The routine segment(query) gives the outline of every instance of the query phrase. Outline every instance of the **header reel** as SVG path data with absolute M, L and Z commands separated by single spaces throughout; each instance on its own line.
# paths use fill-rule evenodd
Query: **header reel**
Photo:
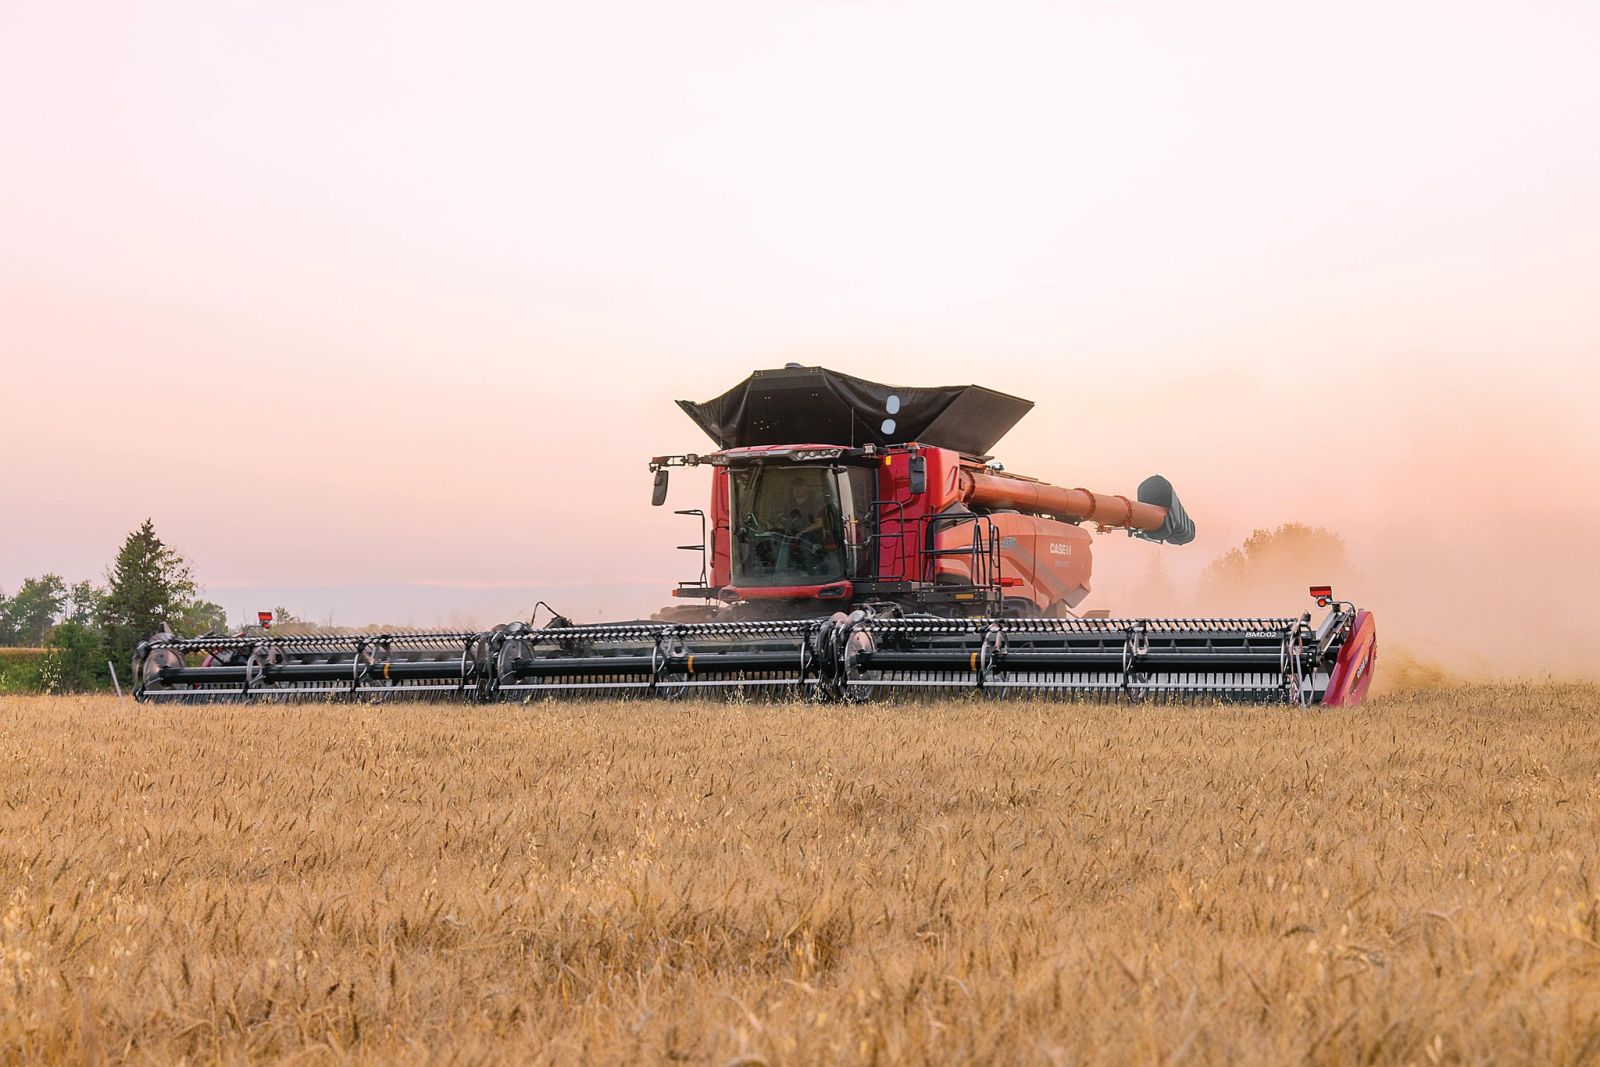
M 134 692 L 139 701 L 209 702 L 414 699 L 472 701 L 526 701 L 558 695 L 678 699 L 698 693 L 849 701 L 957 690 L 1008 698 L 1069 698 L 1103 701 L 1213 701 L 1335 706 L 1361 699 L 1370 680 L 1376 645 L 1370 617 L 1326 593 L 1327 617 L 1228 619 L 947 618 L 865 608 L 820 619 L 693 623 L 637 622 L 576 627 L 559 618 L 543 628 L 517 622 L 482 632 L 179 638 L 166 631 L 141 644 L 134 657 Z

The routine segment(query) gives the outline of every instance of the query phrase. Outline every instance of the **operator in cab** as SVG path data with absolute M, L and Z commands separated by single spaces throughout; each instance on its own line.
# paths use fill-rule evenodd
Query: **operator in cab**
M 826 469 L 773 467 L 769 468 L 748 468 L 734 472 L 732 489 L 734 513 L 741 516 L 733 529 L 735 583 L 759 586 L 788 585 L 835 581 L 843 576 L 843 558 L 839 543 L 839 514 L 832 477 Z
M 787 514 L 784 521 L 784 532 L 791 538 L 796 550 L 796 562 L 805 570 L 814 570 L 820 562 L 825 535 L 826 504 L 818 487 L 805 481 L 796 480 L 791 483 Z

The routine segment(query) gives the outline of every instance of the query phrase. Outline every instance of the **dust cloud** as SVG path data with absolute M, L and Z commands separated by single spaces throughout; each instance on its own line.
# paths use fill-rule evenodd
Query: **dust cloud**
M 1506 545 L 1498 553 L 1472 541 L 1460 546 L 1423 551 L 1398 541 L 1385 553 L 1382 540 L 1368 538 L 1366 551 L 1352 551 L 1341 533 L 1292 521 L 1275 528 L 1254 530 L 1240 544 L 1213 558 L 1192 583 L 1173 579 L 1162 556 L 1150 558 L 1143 576 L 1118 598 L 1125 614 L 1149 616 L 1216 616 L 1283 617 L 1311 607 L 1303 597 L 1312 584 L 1331 584 L 1336 593 L 1375 613 L 1380 635 L 1379 691 L 1422 691 L 1458 685 L 1511 680 L 1598 680 L 1600 673 L 1593 650 L 1600 646 L 1600 630 L 1592 607 L 1597 594 L 1591 560 L 1593 542 L 1579 536 L 1539 538 L 1533 546 Z

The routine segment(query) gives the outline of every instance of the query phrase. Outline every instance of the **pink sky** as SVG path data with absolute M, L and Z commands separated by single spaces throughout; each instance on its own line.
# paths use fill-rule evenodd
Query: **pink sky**
M 576 612 L 647 609 L 685 569 L 681 520 L 648 507 L 648 455 L 706 446 L 670 400 L 713 396 L 753 369 L 798 359 L 906 385 L 977 381 L 1039 402 L 999 451 L 1013 470 L 1121 493 L 1152 471 L 1173 479 L 1202 535 L 1166 558 L 1183 581 L 1253 528 L 1296 519 L 1338 528 L 1381 588 L 1349 591 L 1420 628 L 1435 603 L 1471 652 L 1485 640 L 1462 614 L 1499 608 L 1541 622 L 1525 663 L 1568 664 L 1595 635 L 1600 333 L 1600 73 L 1594 5 L 1108 3 L 964 6 L 852 3 L 503 6 L 240 2 L 121 4 L 7 3 L 0 13 L 0 588 L 42 571 L 97 576 L 126 532 L 148 515 L 220 600 L 232 589 L 293 588 L 309 614 L 329 610 L 308 587 L 406 583 L 572 590 Z M 1100 604 L 1157 549 L 1116 540 L 1101 551 Z M 697 505 L 698 479 L 676 481 L 673 506 Z

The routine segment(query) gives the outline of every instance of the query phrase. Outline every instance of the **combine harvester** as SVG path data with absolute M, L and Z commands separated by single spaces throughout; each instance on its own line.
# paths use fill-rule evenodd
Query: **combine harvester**
M 855 701 L 893 692 L 957 691 L 1112 700 L 1194 700 L 1341 706 L 1360 701 L 1370 685 L 1375 654 L 1374 620 L 1320 586 L 1310 592 L 1326 616 L 1243 619 L 1116 619 L 1074 612 L 1090 590 L 1092 526 L 1178 546 L 1193 540 L 1195 528 L 1169 483 L 1158 475 L 1140 483 L 1135 498 L 1053 485 L 1005 471 L 989 454 L 1033 403 L 980 387 L 896 388 L 823 369 L 793 366 L 757 373 L 713 401 L 678 403 L 717 445 L 716 452 L 654 457 L 654 505 L 665 503 L 671 468 L 709 466 L 712 474 L 710 509 L 679 511 L 700 521 L 701 576 L 672 590 L 677 603 L 645 621 L 577 626 L 559 615 L 542 627 L 518 621 L 483 632 L 205 636 L 154 635 L 134 655 L 135 692 L 140 700 L 217 701 L 351 698 L 513 700 L 572 695 L 680 697 L 698 690 Z

